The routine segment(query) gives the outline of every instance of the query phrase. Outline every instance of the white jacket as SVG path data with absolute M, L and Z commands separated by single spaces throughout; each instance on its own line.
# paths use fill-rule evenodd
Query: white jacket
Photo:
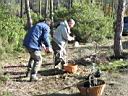
M 75 39 L 74 38 L 70 36 L 70 32 L 71 34 L 69 26 L 66 20 L 65 21 L 60 23 L 60 24 L 55 31 L 53 35 L 53 39 L 54 39 L 56 43 L 63 47 L 64 47 L 67 41 L 71 41 Z

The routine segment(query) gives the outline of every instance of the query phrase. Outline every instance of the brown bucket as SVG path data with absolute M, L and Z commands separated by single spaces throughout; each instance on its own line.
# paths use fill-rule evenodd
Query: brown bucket
M 72 73 L 76 73 L 78 68 L 79 67 L 75 64 L 68 64 L 64 66 L 64 70 L 67 72 Z
M 101 96 L 103 93 L 106 85 L 104 81 L 103 80 L 99 80 L 97 81 L 102 83 L 101 84 L 96 86 L 88 87 L 84 87 L 84 83 L 86 82 L 81 82 L 77 84 L 77 88 L 78 88 L 81 94 L 81 95 L 86 96 Z M 87 80 L 87 82 L 88 82 L 88 81 Z

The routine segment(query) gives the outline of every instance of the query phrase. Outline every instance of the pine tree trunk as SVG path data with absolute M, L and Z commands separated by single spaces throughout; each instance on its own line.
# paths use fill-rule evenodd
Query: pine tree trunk
M 39 12 L 40 18 L 42 14 L 41 13 L 41 7 L 42 9 L 41 4 L 42 3 L 41 0 L 39 0 Z
M 50 18 L 54 23 L 53 16 L 53 0 L 50 0 Z M 52 24 L 51 25 L 51 37 L 53 34 L 53 22 Z
M 114 1 L 112 0 L 112 15 L 111 15 L 113 18 L 114 14 Z
M 73 0 L 71 0 L 71 9 L 73 6 Z
M 114 43 L 114 53 L 116 58 L 120 58 L 122 54 L 122 49 L 123 51 L 122 47 L 122 43 L 121 40 L 123 28 L 123 20 L 124 14 L 125 8 L 124 10 L 125 6 L 124 8 L 125 4 L 125 1 L 123 0 L 119 0 L 118 3 L 117 17 L 117 19 L 115 29 Z
M 25 6 L 27 17 L 27 24 L 28 28 L 31 28 L 32 26 L 32 20 L 30 12 L 29 1 L 30 0 L 25 0 Z
M 60 6 L 60 1 L 58 0 L 54 0 L 55 4 L 55 9 L 58 9 Z
M 90 0 L 91 4 L 94 4 L 95 2 L 95 0 Z
M 50 0 L 50 17 L 53 22 L 53 0 Z
M 60 6 L 60 1 L 58 0 L 57 4 L 57 8 L 61 7 Z
M 107 12 L 106 7 L 106 3 L 104 3 L 103 8 L 104 14 L 106 17 Z
M 49 17 L 49 0 L 45 0 L 45 18 Z
M 73 0 L 68 0 L 68 9 L 70 10 L 72 8 L 73 4 Z
M 21 3 L 20 12 L 20 16 L 22 19 L 23 13 L 23 0 L 21 0 L 20 5 Z

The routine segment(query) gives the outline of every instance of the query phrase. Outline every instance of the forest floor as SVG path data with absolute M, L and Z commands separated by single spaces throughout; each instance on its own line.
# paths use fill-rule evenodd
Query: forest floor
M 108 62 L 107 56 L 109 56 L 105 53 L 111 53 L 112 52 L 111 47 L 112 49 L 112 44 L 106 45 L 98 45 L 98 49 L 94 44 L 88 44 L 81 46 L 84 48 L 72 48 L 72 44 L 70 47 L 69 45 L 68 54 L 68 59 L 71 60 L 75 60 L 77 65 L 78 65 L 78 70 L 75 74 L 65 73 L 61 71 L 55 71 L 52 57 L 51 55 L 45 56 L 43 54 L 44 59 L 39 73 L 38 75 L 43 79 L 40 81 L 34 82 L 29 82 L 29 79 L 25 77 L 26 70 L 27 68 L 27 64 L 29 56 L 28 53 L 19 54 L 19 56 L 12 57 L 0 62 L 4 65 L 3 67 L 4 75 L 7 75 L 9 78 L 5 83 L 1 85 L 0 90 L 1 90 L 1 94 L 0 96 L 7 96 L 5 95 L 2 95 L 2 91 L 5 94 L 11 93 L 13 95 L 7 95 L 8 96 L 81 96 L 79 91 L 77 87 L 75 85 L 79 82 L 85 79 L 85 76 L 87 76 L 92 68 L 92 64 L 86 61 L 88 57 L 95 53 L 99 56 L 99 61 L 102 65 L 103 62 Z M 106 86 L 102 96 L 128 96 L 128 70 L 126 67 L 125 69 L 121 69 L 115 72 L 107 71 L 102 72 L 103 74 L 101 78 L 106 82 Z M 126 47 L 128 43 L 124 42 L 125 47 Z

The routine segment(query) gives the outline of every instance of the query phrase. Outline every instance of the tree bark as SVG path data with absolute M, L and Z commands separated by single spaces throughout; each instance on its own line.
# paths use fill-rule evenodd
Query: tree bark
M 53 0 L 50 0 L 50 17 L 53 22 Z
M 54 23 L 53 14 L 54 14 L 53 11 L 53 0 L 50 0 L 50 18 L 52 22 L 51 27 L 51 37 L 53 34 L 53 21 Z
M 30 12 L 29 1 L 30 0 L 25 0 L 25 6 L 27 17 L 27 25 L 29 29 L 32 27 L 32 20 Z
M 41 0 L 39 0 L 39 12 L 40 18 L 42 14 L 41 13 L 41 7 L 42 9 L 41 4 L 42 3 Z
M 45 0 L 45 18 L 49 17 L 49 0 Z
M 53 4 L 54 2 L 54 8 L 57 9 L 60 7 L 60 0 L 54 0 Z
M 90 0 L 91 4 L 94 4 L 95 2 L 95 0 Z
M 112 15 L 111 15 L 113 18 L 114 14 L 114 1 L 112 0 Z
M 21 3 L 20 12 L 20 16 L 22 19 L 23 13 L 23 0 L 21 0 L 20 5 Z
M 66 7 L 70 10 L 73 6 L 73 0 L 68 0 L 67 3 L 68 6 Z
M 122 42 L 121 42 L 123 27 L 123 20 L 124 14 L 125 8 L 124 10 L 125 6 L 125 1 L 123 0 L 119 0 L 118 3 L 117 17 L 117 19 L 115 29 L 114 43 L 114 54 L 116 58 L 120 58 L 121 57 L 123 48 L 122 47 Z

